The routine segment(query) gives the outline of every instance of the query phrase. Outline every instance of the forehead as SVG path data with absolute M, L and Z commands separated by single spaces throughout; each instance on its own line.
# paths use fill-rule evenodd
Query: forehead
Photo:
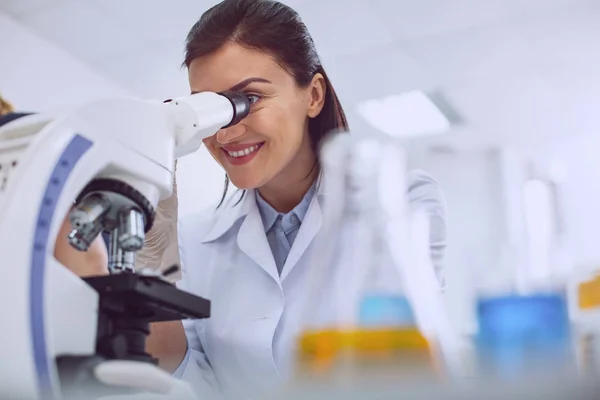
M 235 44 L 227 44 L 214 53 L 193 60 L 188 70 L 191 91 L 223 91 L 248 78 L 253 77 L 264 78 L 275 84 L 282 84 L 291 80 L 291 76 L 277 64 L 273 58 L 265 53 Z

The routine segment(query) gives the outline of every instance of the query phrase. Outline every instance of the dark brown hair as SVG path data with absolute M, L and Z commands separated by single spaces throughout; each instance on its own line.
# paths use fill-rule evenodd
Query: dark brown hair
M 332 131 L 348 131 L 348 126 L 346 117 L 338 98 L 317 54 L 316 48 L 307 28 L 296 11 L 280 2 L 271 0 L 225 0 L 206 11 L 191 29 L 186 39 L 185 58 L 183 65 L 189 68 L 192 61 L 197 58 L 215 52 L 227 43 L 236 43 L 248 48 L 260 51 L 273 57 L 283 69 L 292 75 L 299 87 L 307 87 L 318 72 L 323 75 L 327 88 L 322 111 L 318 116 L 309 120 L 309 132 L 311 144 L 316 152 L 325 136 Z M 225 188 L 219 207 L 226 197 L 229 180 L 226 175 Z

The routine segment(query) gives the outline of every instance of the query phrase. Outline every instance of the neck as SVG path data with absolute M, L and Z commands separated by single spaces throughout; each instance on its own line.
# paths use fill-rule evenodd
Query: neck
M 282 173 L 266 185 L 258 189 L 260 196 L 277 211 L 283 213 L 287 213 L 299 204 L 317 177 L 319 169 L 314 156 L 309 160 L 304 161 L 305 168 L 297 169 L 296 170 Z

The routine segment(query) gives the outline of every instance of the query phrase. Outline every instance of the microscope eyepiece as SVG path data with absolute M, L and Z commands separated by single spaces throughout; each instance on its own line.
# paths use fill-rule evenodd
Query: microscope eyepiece
M 248 115 L 250 108 L 250 102 L 247 96 L 241 92 L 237 92 L 228 91 L 224 92 L 219 92 L 218 94 L 227 98 L 231 103 L 233 107 L 234 114 L 229 124 L 221 128 L 226 128 L 237 124 Z

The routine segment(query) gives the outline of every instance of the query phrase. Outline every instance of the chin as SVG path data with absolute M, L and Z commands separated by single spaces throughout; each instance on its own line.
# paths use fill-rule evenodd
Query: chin
M 246 190 L 255 189 L 261 187 L 263 184 L 264 179 L 260 176 L 250 176 L 246 174 L 237 174 L 228 174 L 230 182 L 237 188 L 242 190 Z

